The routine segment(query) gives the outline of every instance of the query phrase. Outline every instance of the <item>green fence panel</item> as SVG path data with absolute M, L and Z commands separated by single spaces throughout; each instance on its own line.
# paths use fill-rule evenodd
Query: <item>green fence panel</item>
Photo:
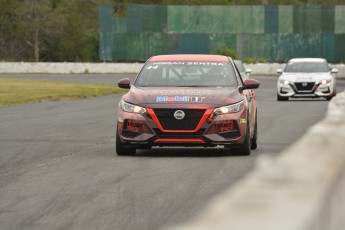
M 279 22 L 278 23 L 279 27 L 278 32 L 281 33 L 292 33 L 293 31 L 293 6 L 279 6 L 279 13 L 278 18 Z
M 264 6 L 226 6 L 224 8 L 226 13 L 225 13 L 224 17 L 228 17 L 226 18 L 230 19 L 225 21 L 225 28 L 229 28 L 228 33 L 243 33 L 260 34 L 264 33 L 265 27 L 265 10 Z
M 295 33 L 301 34 L 316 33 L 321 33 L 322 31 L 322 22 L 321 24 L 322 17 L 322 13 L 321 6 L 319 5 L 305 5 L 301 6 L 294 6 L 293 31 Z
M 293 33 L 305 33 L 306 29 L 306 7 L 304 6 L 294 6 L 293 15 Z
M 104 4 L 106 5 L 101 5 L 99 8 L 99 19 L 100 35 L 99 52 L 99 56 L 100 60 L 109 61 L 113 59 L 112 54 L 112 43 L 113 39 L 112 32 L 112 13 L 113 9 L 112 8 L 112 4 Z
M 222 32 L 223 28 L 223 20 L 227 20 L 224 16 L 224 11 L 222 7 L 216 6 L 168 6 L 168 32 L 173 33 L 206 33 L 208 32 L 213 33 L 218 32 Z
M 307 5 L 306 10 L 306 29 L 305 33 L 321 33 L 322 31 L 322 21 L 321 23 L 322 15 L 321 6 L 319 5 Z
M 180 39 L 180 33 L 171 33 L 167 34 L 167 52 L 170 54 L 177 54 L 179 49 Z
M 263 58 L 267 60 L 267 61 L 271 61 L 274 60 L 276 51 L 275 48 L 276 48 L 273 44 L 274 44 L 276 39 L 276 35 L 274 34 L 238 34 L 237 37 L 237 53 L 240 59 L 250 58 L 259 59 Z
M 336 60 L 336 54 L 335 56 L 336 51 L 335 40 L 335 34 L 333 33 L 329 33 L 329 32 L 327 33 L 322 33 L 321 36 L 321 57 L 326 58 L 328 61 L 333 62 Z
M 218 33 L 214 34 L 209 34 L 209 52 L 215 54 L 216 54 L 218 49 L 226 48 L 230 48 L 234 51 L 236 52 L 236 34 L 227 34 Z
M 221 32 L 225 32 L 223 26 L 223 20 L 226 20 L 226 17 L 224 17 L 224 11 L 221 7 L 217 6 L 199 6 L 197 7 L 191 7 L 193 8 L 193 12 L 192 16 L 194 20 L 194 26 L 195 24 L 194 32 L 197 33 L 210 33 Z
M 280 34 L 277 38 L 277 42 L 278 46 L 277 48 L 278 52 L 276 58 L 277 61 L 285 61 L 288 59 L 295 57 L 322 57 L 322 41 L 321 34 Z
M 126 13 L 128 22 L 127 25 L 127 31 L 131 33 L 148 32 L 165 32 L 167 29 L 167 6 L 155 5 L 144 5 L 128 4 Z
M 113 59 L 111 60 L 122 61 L 128 61 L 127 54 L 127 39 L 128 35 L 125 33 L 113 33 L 113 38 L 112 51 L 112 55 Z
M 114 34 L 114 32 L 117 33 L 126 33 L 127 31 L 127 19 L 125 18 L 113 18 L 112 21 L 112 30 Z
M 264 33 L 265 27 L 265 8 L 262 6 L 219 6 L 223 11 L 223 17 L 222 21 L 223 23 L 221 31 L 215 31 L 215 33 L 230 33 L 234 34 L 241 33 L 250 33 L 259 34 Z
M 139 34 L 132 33 L 128 33 L 127 36 L 127 61 L 146 61 L 150 57 L 155 55 L 166 54 L 167 52 L 167 35 L 163 33 L 137 33 Z
M 266 6 L 265 7 L 265 33 L 277 33 L 278 31 L 279 24 L 277 23 L 279 22 L 278 17 L 278 6 L 272 5 L 268 5 Z
M 259 5 L 254 6 L 246 5 L 236 6 L 232 5 L 220 6 L 195 6 L 169 5 L 171 6 L 129 4 L 127 8 L 127 18 L 113 18 L 113 12 L 112 3 L 99 6 L 100 47 L 99 52 L 100 60 L 107 61 L 145 61 L 148 57 L 159 54 L 172 53 L 216 53 L 218 49 L 225 47 L 233 49 L 237 54 L 238 58 L 264 58 L 269 61 L 282 61 L 294 57 L 323 57 L 330 61 L 345 61 L 345 6 L 336 5 L 313 5 L 285 6 Z
M 241 29 L 243 30 L 240 25 L 243 18 L 239 17 L 239 13 L 237 9 L 239 9 L 238 7 L 232 6 L 223 6 L 224 14 L 225 14 L 223 24 L 224 32 L 219 31 L 222 33 L 230 33 L 234 34 L 238 33 Z M 216 32 L 214 33 L 218 33 L 220 32 Z
M 196 54 L 208 54 L 209 52 L 209 45 L 208 34 L 203 34 L 189 33 L 191 34 L 183 33 L 185 34 L 180 34 L 179 39 L 179 48 L 177 51 L 178 53 L 185 54 L 195 53 Z
M 321 5 L 321 27 L 322 32 L 329 32 L 334 33 L 335 25 L 335 6 L 333 5 Z
M 171 33 L 264 33 L 264 6 L 168 6 L 168 32 Z
M 167 19 L 168 27 L 168 33 L 183 33 L 190 32 L 191 28 L 189 28 L 189 20 L 191 20 L 189 13 L 190 12 L 192 8 L 191 7 L 183 6 L 168 6 L 168 21 Z
M 345 6 L 343 6 L 337 5 L 335 8 L 335 27 L 334 32 L 337 34 L 344 34 L 345 32 Z
M 335 36 L 336 52 L 336 60 L 341 62 L 345 62 L 345 34 L 336 34 Z

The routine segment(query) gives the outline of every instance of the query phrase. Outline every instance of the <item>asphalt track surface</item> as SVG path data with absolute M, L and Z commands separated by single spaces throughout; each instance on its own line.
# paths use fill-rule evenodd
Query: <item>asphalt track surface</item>
M 151 150 L 140 150 L 136 156 L 128 157 L 115 155 L 115 127 L 117 104 L 121 95 L 113 95 L 87 99 L 40 103 L 0 108 L 0 229 L 90 229 L 153 230 L 183 222 L 192 217 L 206 206 L 210 200 L 235 184 L 255 167 L 255 159 L 262 154 L 277 154 L 299 138 L 314 124 L 325 116 L 328 100 L 293 100 L 285 102 L 276 102 L 276 77 L 256 77 L 262 84 L 256 91 L 258 102 L 258 123 L 259 133 L 258 148 L 249 156 L 231 156 L 224 149 L 204 148 L 159 148 Z M 0 77 L 26 78 L 115 84 L 124 75 L 32 75 L 28 76 L 14 75 L 1 75 Z M 345 90 L 345 81 L 338 81 L 338 92 Z

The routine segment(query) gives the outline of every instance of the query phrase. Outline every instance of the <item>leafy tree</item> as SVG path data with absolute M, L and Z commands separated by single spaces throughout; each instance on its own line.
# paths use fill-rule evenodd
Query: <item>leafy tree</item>
M 0 61 L 6 60 L 11 61 L 18 60 L 25 51 L 25 45 L 23 45 L 24 41 L 22 38 L 23 29 L 20 27 L 18 18 L 16 10 L 21 4 L 20 0 L 0 0 Z
M 30 46 L 33 51 L 33 55 L 30 55 L 29 58 L 33 58 L 36 62 L 40 61 L 40 52 L 42 44 L 46 41 L 46 36 L 52 30 L 49 30 L 49 23 L 51 19 L 50 15 L 52 11 L 52 4 L 51 0 L 24 0 L 19 9 L 18 12 L 20 20 L 19 24 L 22 28 L 26 28 L 24 37 L 26 44 Z

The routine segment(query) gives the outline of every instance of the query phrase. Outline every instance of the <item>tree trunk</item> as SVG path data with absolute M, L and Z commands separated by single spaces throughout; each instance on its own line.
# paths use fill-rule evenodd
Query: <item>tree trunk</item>
M 40 50 L 39 33 L 39 26 L 37 21 L 35 29 L 34 42 L 34 60 L 35 62 L 39 62 L 40 58 Z

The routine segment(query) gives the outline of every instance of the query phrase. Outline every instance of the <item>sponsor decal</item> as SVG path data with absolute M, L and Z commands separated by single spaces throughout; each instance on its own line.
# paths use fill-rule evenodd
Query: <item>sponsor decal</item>
M 156 101 L 157 102 L 201 102 L 203 101 L 205 97 L 187 96 L 157 96 Z
M 240 125 L 241 124 L 246 124 L 247 123 L 246 119 L 242 118 L 239 120 Z

